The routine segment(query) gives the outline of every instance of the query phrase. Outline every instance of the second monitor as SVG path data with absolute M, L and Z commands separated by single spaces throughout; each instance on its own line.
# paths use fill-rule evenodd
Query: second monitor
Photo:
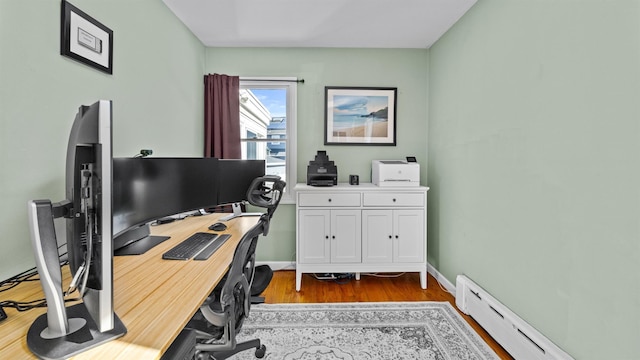
M 247 191 L 249 187 L 254 179 L 265 175 L 265 160 L 247 160 L 225 159 L 218 159 L 218 166 L 219 171 L 218 182 L 218 205 L 231 205 L 233 210 L 233 214 L 220 219 L 226 221 L 239 216 L 258 216 L 263 213 L 245 213 L 241 211 L 241 204 L 247 200 Z

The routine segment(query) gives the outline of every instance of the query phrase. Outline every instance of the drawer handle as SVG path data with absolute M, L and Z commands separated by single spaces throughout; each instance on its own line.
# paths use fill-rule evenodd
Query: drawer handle
M 332 239 L 335 239 L 335 235 L 334 236 L 333 234 Z
M 391 200 L 394 202 L 396 202 L 396 199 L 394 198 Z
M 329 236 L 327 235 L 326 234 L 325 239 L 329 239 Z
M 333 200 L 330 198 L 329 197 L 328 202 L 331 202 Z
M 389 239 L 392 239 L 392 237 L 393 236 L 389 235 Z
M 400 236 L 396 235 L 395 238 L 398 239 L 399 237 Z

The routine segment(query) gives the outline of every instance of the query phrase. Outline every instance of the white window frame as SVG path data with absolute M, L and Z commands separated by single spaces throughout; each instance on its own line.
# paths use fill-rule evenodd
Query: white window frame
M 296 137 L 297 111 L 297 77 L 256 77 L 246 78 L 240 77 L 240 88 L 266 88 L 266 89 L 278 87 L 287 89 L 286 132 L 286 151 L 287 153 L 285 162 L 286 172 L 286 179 L 287 185 L 283 196 L 280 203 L 289 204 L 295 204 L 295 195 L 293 189 L 297 180 L 297 141 Z

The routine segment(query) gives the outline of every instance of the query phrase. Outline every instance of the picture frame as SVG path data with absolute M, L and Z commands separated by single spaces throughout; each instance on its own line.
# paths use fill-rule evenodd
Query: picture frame
M 350 87 L 328 86 L 325 89 L 325 145 L 369 145 L 396 146 L 396 113 L 397 87 Z
M 67 1 L 61 0 L 61 55 L 66 56 L 84 64 L 106 73 L 113 74 L 113 31 Z

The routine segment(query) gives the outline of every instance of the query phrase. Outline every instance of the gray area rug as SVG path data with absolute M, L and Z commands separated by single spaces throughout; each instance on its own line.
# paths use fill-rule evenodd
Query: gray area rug
M 398 359 L 499 359 L 495 354 L 454 309 L 448 302 L 387 302 L 381 303 L 276 304 L 253 305 L 249 317 L 245 322 L 237 340 L 259 338 L 268 349 L 264 359 L 281 360 L 331 360 Z M 237 355 L 232 359 L 255 359 L 253 350 L 249 350 Z

